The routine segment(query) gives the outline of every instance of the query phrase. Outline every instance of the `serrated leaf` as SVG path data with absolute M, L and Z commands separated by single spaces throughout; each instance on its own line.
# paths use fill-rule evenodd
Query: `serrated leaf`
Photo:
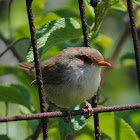
M 37 37 L 37 41 L 40 57 L 41 58 L 46 51 L 51 47 L 62 42 L 77 38 L 80 38 L 82 35 L 82 31 L 81 26 L 75 19 L 71 18 L 60 18 L 60 19 L 48 22 L 47 24 L 43 25 L 40 29 L 36 30 Z M 27 61 L 29 62 L 33 61 L 33 55 L 32 48 L 30 45 L 30 48 L 27 54 Z
M 67 123 L 64 121 L 64 118 L 59 118 L 59 124 L 61 139 L 63 140 L 67 137 L 66 136 L 70 134 L 78 131 L 84 127 L 88 122 L 89 121 L 87 118 L 87 120 L 83 117 L 85 116 L 73 116 L 70 121 L 71 122 Z M 80 109 L 80 105 L 77 105 L 73 108 L 70 109 L 74 110 L 78 110 Z
M 24 98 L 21 92 L 16 88 L 11 85 L 0 85 L 0 101 L 4 101 L 18 104 L 23 104 L 21 105 L 27 106 L 27 105 L 24 100 Z
M 12 140 L 6 135 L 0 135 L 0 140 Z

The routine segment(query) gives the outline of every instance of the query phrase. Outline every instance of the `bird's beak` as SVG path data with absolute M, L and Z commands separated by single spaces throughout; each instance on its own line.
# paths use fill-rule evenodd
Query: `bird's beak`
M 105 61 L 99 61 L 98 64 L 100 66 L 111 66 L 111 64 Z

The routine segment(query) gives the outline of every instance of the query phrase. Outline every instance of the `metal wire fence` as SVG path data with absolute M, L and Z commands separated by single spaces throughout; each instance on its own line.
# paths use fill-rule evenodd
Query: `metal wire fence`
M 42 123 L 43 137 L 44 140 L 48 140 L 50 138 L 48 137 L 47 120 L 49 118 L 62 117 L 66 117 L 69 115 L 65 112 L 60 112 L 62 111 L 54 112 L 46 112 L 45 101 L 45 96 L 43 86 L 42 75 L 40 67 L 39 55 L 37 45 L 35 28 L 34 23 L 34 21 L 32 9 L 32 4 L 33 0 L 26 0 L 27 11 L 28 15 L 29 23 L 30 28 L 32 45 L 33 49 L 35 66 L 36 70 L 37 79 L 38 87 L 40 102 L 40 113 L 25 115 L 18 116 L 14 116 L 0 117 L 0 122 L 4 122 L 17 121 L 26 120 L 41 119 Z M 101 138 L 99 123 L 98 113 L 110 112 L 115 111 L 119 111 L 135 109 L 140 109 L 140 103 L 135 104 L 131 104 L 119 106 L 102 107 L 98 108 L 97 105 L 97 97 L 96 95 L 92 98 L 93 108 L 94 124 L 93 124 L 95 128 L 95 136 L 96 140 L 100 140 Z M 128 10 L 129 11 L 130 23 L 132 35 L 134 46 L 136 60 L 137 74 L 139 85 L 139 89 L 140 87 L 140 50 L 137 32 L 134 17 L 134 12 L 132 2 L 132 0 L 127 0 Z M 90 43 L 88 33 L 87 22 L 85 12 L 84 1 L 82 0 L 78 0 L 79 4 L 80 14 L 81 16 L 82 26 L 84 38 L 85 47 L 90 47 Z M 71 112 L 71 116 L 79 115 L 83 115 L 88 113 L 88 109 L 84 109 L 80 110 L 72 110 Z

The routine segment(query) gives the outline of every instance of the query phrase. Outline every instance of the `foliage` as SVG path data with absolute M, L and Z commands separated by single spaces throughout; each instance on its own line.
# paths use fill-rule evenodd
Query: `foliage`
M 67 47 L 83 46 L 83 39 L 81 23 L 77 1 L 73 0 L 55 2 L 55 6 L 52 0 L 45 1 L 41 0 L 42 1 L 33 1 L 33 5 L 34 19 L 36 30 L 38 47 L 41 61 L 55 55 L 60 51 Z M 11 53 L 7 53 L 1 57 L 0 64 L 0 111 L 0 116 L 5 116 L 7 111 L 9 115 L 15 115 L 30 114 L 39 112 L 39 100 L 37 88 L 34 86 L 30 86 L 31 81 L 33 80 L 34 74 L 26 72 L 20 69 L 15 65 L 11 66 L 13 62 L 13 54 L 10 58 Z M 90 4 L 90 0 L 85 0 L 86 13 L 91 46 L 99 50 L 103 55 L 105 59 L 110 59 L 118 43 L 126 25 L 124 21 L 128 15 L 126 1 L 122 0 L 103 0 L 98 3 L 97 7 L 93 8 Z M 110 72 L 102 89 L 99 91 L 102 104 L 106 98 L 110 98 L 104 103 L 104 106 L 126 104 L 139 102 L 138 88 L 135 65 L 134 49 L 133 51 L 131 36 L 128 36 L 123 48 L 120 53 Z M 138 140 L 140 137 L 140 113 L 136 110 L 131 111 L 110 113 L 105 113 L 99 114 L 101 133 L 102 139 L 110 139 L 119 140 L 117 139 Z M 10 21 L 7 14 L 8 8 L 8 1 L 0 0 L 1 8 L 0 7 L 1 13 L 0 17 L 1 21 L 0 26 L 0 38 L 1 36 L 0 46 L 2 41 L 7 45 L 19 39 L 26 37 L 30 37 L 25 0 L 20 1 L 16 0 L 12 1 L 10 11 Z M 63 118 L 57 119 L 50 119 L 48 124 L 49 130 L 49 135 L 50 139 L 64 139 L 68 137 L 75 140 L 87 139 L 88 140 L 93 139 L 94 135 L 94 122 L 93 117 L 85 121 L 83 116 L 74 116 L 68 124 L 64 122 Z M 0 139 L 5 140 L 12 140 L 25 139 L 32 134 L 37 126 L 38 122 L 37 120 L 32 120 L 30 121 L 14 122 L 9 124 L 3 123 L 0 124 Z M 23 61 L 26 58 L 28 62 L 33 62 L 33 56 L 31 42 L 23 40 L 13 46 L 13 47 Z M 136 19 L 137 27 L 139 30 L 140 20 L 139 21 L 140 14 L 139 9 L 136 13 Z M 72 108 L 73 109 L 84 108 L 80 104 Z M 133 3 L 140 4 L 140 0 L 133 0 Z M 6 131 L 8 127 L 8 132 Z M 7 62 L 9 62 L 7 66 Z M 42 135 L 40 135 L 41 139 Z

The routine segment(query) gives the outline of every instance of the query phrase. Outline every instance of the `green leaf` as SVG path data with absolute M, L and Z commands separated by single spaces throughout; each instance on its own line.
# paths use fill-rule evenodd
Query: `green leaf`
M 75 19 L 71 18 L 60 18 L 60 19 L 48 22 L 47 24 L 43 25 L 40 29 L 36 30 L 37 38 L 37 42 L 39 50 L 40 57 L 42 57 L 45 52 L 51 47 L 62 42 L 77 38 L 80 38 L 82 35 L 82 31 L 81 26 Z M 31 45 L 27 55 L 27 61 L 29 62 L 33 61 L 33 55 L 32 48 Z
M 76 136 L 77 137 L 73 140 L 93 140 L 93 137 L 89 136 L 91 135 L 84 134 L 83 134 Z
M 101 133 L 103 133 L 111 138 L 111 139 L 116 140 L 138 140 L 138 138 L 134 131 L 129 124 L 127 124 L 124 120 L 119 118 L 114 115 L 114 113 L 101 113 L 100 115 L 99 113 L 99 118 Z M 94 130 L 94 129 L 90 127 L 94 125 L 94 121 L 92 117 L 89 121 L 89 122 L 86 127 L 90 128 L 90 130 L 91 128 L 93 132 Z M 86 133 L 88 133 L 87 131 Z
M 0 140 L 12 140 L 6 135 L 0 135 Z
M 28 95 L 30 95 L 27 89 L 24 87 L 20 85 L 15 84 L 11 84 L 10 86 L 17 89 L 22 93 L 24 100 L 24 104 L 29 107 L 31 105 L 30 100 L 30 96 Z
M 124 66 L 135 66 L 136 64 L 135 56 L 134 53 L 128 53 L 124 55 L 120 58 L 121 65 L 122 64 Z
M 108 8 L 112 8 L 110 7 L 117 9 L 121 10 L 120 9 L 126 10 L 125 5 L 119 0 L 104 0 L 100 2 L 99 1 L 96 7 L 95 8 L 95 12 L 94 10 L 95 14 L 95 25 L 93 29 L 92 29 L 94 32 L 94 34 L 97 34 L 101 25 L 101 24 L 108 9 Z
M 140 122 L 140 112 L 137 110 L 126 110 L 128 111 L 123 111 L 115 112 L 115 115 L 123 119 L 129 124 L 131 125 L 131 126 L 135 131 L 139 138 L 140 136 L 140 128 L 139 130 Z
M 38 125 L 38 122 L 40 121 L 36 120 L 29 120 L 27 121 L 30 127 L 33 131 L 33 133 L 36 129 Z M 27 107 L 20 105 L 19 109 L 20 107 L 20 113 L 23 115 L 28 114 L 32 114 L 32 113 Z
M 12 140 L 6 135 L 0 135 L 0 140 Z
M 20 104 L 27 106 L 28 106 L 25 101 L 24 98 L 23 93 L 22 95 L 21 91 L 14 87 L 14 85 L 0 85 L 0 101 L 4 101 L 13 103 Z
M 87 120 L 83 117 L 85 116 L 73 116 L 70 121 L 71 122 L 67 123 L 64 121 L 64 118 L 59 118 L 59 124 L 61 139 L 63 140 L 67 137 L 66 136 L 70 134 L 78 131 L 84 127 L 88 122 L 89 121 L 87 118 Z M 74 110 L 78 110 L 80 109 L 80 105 L 78 105 L 73 108 L 70 109 Z
M 127 139 L 128 140 L 138 140 L 138 138 L 133 130 L 130 125 L 127 124 L 124 120 L 119 118 L 114 115 L 114 113 L 103 113 L 99 115 L 100 123 L 100 127 L 102 132 L 103 132 L 112 138 L 112 139 L 121 140 Z
M 118 3 L 112 5 L 111 8 L 123 11 L 126 11 L 127 9 L 126 5 L 120 0 L 120 2 L 116 2 Z
M 94 45 L 95 43 L 97 46 L 102 48 L 105 49 L 109 47 L 113 41 L 111 38 L 103 34 L 99 34 L 96 38 L 94 36 L 91 43 L 92 44 Z M 95 39 L 94 40 L 94 38 L 95 38 Z
M 93 29 L 93 30 L 96 35 L 100 27 L 104 17 L 108 8 L 108 6 L 106 2 L 102 1 L 103 2 L 98 2 L 98 4 L 95 8 L 95 25 Z
M 140 5 L 140 0 L 133 0 L 133 2 L 134 2 L 139 5 Z
M 35 18 L 35 21 L 34 19 L 36 29 L 40 28 L 40 27 L 46 23 L 46 22 L 58 19 L 59 18 L 61 18 L 59 16 L 54 13 L 50 12 L 52 13 L 48 13 L 47 15 L 42 15 L 37 18 Z M 16 35 L 17 40 L 19 38 L 26 37 L 30 37 L 30 33 L 29 24 L 25 24 L 23 25 L 18 28 L 17 27 L 16 34 Z M 26 33 L 25 31 L 26 29 Z
M 60 134 L 58 125 L 58 121 L 53 120 L 53 123 L 50 123 L 48 126 L 48 134 L 50 139 L 55 140 L 60 140 Z
M 30 83 L 31 83 L 31 79 L 30 78 L 26 76 L 24 71 L 17 67 L 7 66 L 0 65 L 0 76 L 8 74 L 12 74 L 21 82 L 22 86 L 24 86 L 29 93 L 31 98 L 31 101 L 33 105 L 35 108 L 35 109 L 39 110 L 39 98 L 37 90 L 35 86 L 31 86 Z
M 140 27 L 140 8 L 138 11 L 137 9 L 136 16 L 136 23 L 138 30 Z

